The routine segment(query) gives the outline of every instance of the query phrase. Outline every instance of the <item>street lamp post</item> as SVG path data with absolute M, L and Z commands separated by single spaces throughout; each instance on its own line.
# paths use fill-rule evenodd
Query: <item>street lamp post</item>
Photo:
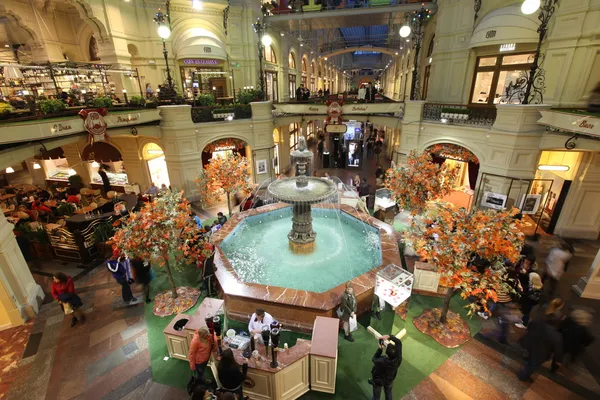
M 530 96 L 534 98 L 539 97 L 539 102 L 543 104 L 543 93 L 545 90 L 545 74 L 540 65 L 540 55 L 543 62 L 544 55 L 541 56 L 541 46 L 547 35 L 548 27 L 551 18 L 554 13 L 559 0 L 544 0 L 540 7 L 540 0 L 525 0 L 521 8 L 523 13 L 527 14 L 531 14 L 540 9 L 538 17 L 540 24 L 537 31 L 539 36 L 536 50 L 531 68 L 527 78 L 527 83 L 523 99 L 522 104 L 530 104 Z M 534 93 L 532 96 L 532 89 Z
M 171 32 L 170 25 L 170 14 L 169 16 L 170 1 L 166 2 L 167 11 L 165 15 L 159 10 L 156 14 L 154 20 L 158 26 L 157 31 L 162 40 L 163 51 L 163 55 L 165 60 L 167 76 L 167 87 L 161 93 L 166 92 L 164 96 L 172 98 L 174 91 L 174 87 L 168 61 L 168 51 L 166 45 L 166 41 L 170 36 Z
M 414 55 L 410 100 L 420 100 L 421 96 L 420 90 L 419 69 L 419 55 L 422 45 L 424 34 L 423 26 L 431 18 L 431 10 L 422 6 L 421 9 L 415 11 L 411 14 L 408 14 L 406 22 L 400 29 L 400 36 L 403 38 L 407 38 L 410 34 L 413 43 Z
M 259 18 L 256 23 L 253 24 L 254 31 L 256 32 L 258 39 L 258 46 L 259 68 L 259 75 L 258 88 L 260 92 L 261 100 L 265 101 L 266 97 L 265 72 L 264 69 L 263 62 L 265 47 L 271 46 L 272 39 L 268 33 L 266 32 L 266 28 Z

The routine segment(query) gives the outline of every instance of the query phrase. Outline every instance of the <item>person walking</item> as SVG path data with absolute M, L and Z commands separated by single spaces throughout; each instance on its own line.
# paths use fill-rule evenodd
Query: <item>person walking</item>
M 347 282 L 346 285 L 345 290 L 341 297 L 341 303 L 340 307 L 341 311 L 341 315 L 340 317 L 343 321 L 344 339 L 354 343 L 354 339 L 351 334 L 350 327 L 350 319 L 356 317 L 357 305 L 356 299 L 351 282 Z
M 119 257 L 119 253 L 116 250 L 111 253 L 107 254 L 107 268 L 112 273 L 113 277 L 122 287 L 122 298 L 125 303 L 129 303 L 138 300 L 133 295 L 130 285 L 133 281 L 129 264 L 126 260 Z
M 545 260 L 547 276 L 545 278 L 548 284 L 548 292 L 550 297 L 554 297 L 558 288 L 558 283 L 564 272 L 567 264 L 572 257 L 572 248 L 567 244 L 562 242 L 557 246 L 553 247 Z
M 207 327 L 201 326 L 194 334 L 190 346 L 188 354 L 188 359 L 191 370 L 197 372 L 197 382 L 204 382 L 204 372 L 210 358 L 214 345 L 214 340 Z
M 98 171 L 98 174 L 101 178 L 103 186 L 104 195 L 106 195 L 110 190 L 111 192 L 111 184 L 106 172 L 108 168 L 105 164 L 101 165 Z
M 517 377 L 522 381 L 532 381 L 531 376 L 539 366 L 552 357 L 558 369 L 558 363 L 562 361 L 563 356 L 562 349 L 563 345 L 561 336 L 557 329 L 544 319 L 534 319 L 529 324 L 527 334 L 521 338 L 520 343 L 522 347 L 528 351 L 528 356 L 524 365 L 517 373 Z
M 379 400 L 381 396 L 382 387 L 385 394 L 385 400 L 392 400 L 392 386 L 397 374 L 397 371 L 402 361 L 402 342 L 394 336 L 384 335 L 379 340 L 379 347 L 372 358 L 373 364 L 371 373 L 372 377 L 369 381 L 373 386 L 373 400 Z M 385 339 L 390 341 L 386 347 L 384 344 Z M 385 347 L 385 355 L 382 354 Z
M 522 322 L 514 324 L 515 326 L 522 329 L 526 328 L 529 322 L 532 309 L 540 302 L 543 291 L 543 284 L 540 275 L 534 272 L 529 273 L 528 286 L 524 291 L 521 298 L 521 303 L 523 315 Z
M 222 388 L 224 391 L 234 393 L 238 395 L 240 399 L 244 399 L 243 392 L 243 385 L 248 369 L 248 361 L 245 357 L 241 372 L 239 366 L 236 362 L 233 354 L 232 349 L 228 348 L 223 350 L 222 354 L 217 367 L 217 375 Z
M 564 319 L 560 326 L 559 331 L 562 337 L 564 359 L 571 363 L 575 362 L 583 352 L 594 340 L 589 328 L 592 322 L 592 315 L 587 311 L 579 309 L 574 309 L 567 318 Z M 551 367 L 551 371 L 555 372 L 558 367 L 554 359 Z
M 65 312 L 65 307 L 72 309 L 72 314 L 71 327 L 74 327 L 79 322 L 85 322 L 85 314 L 80 309 L 83 305 L 83 304 L 79 296 L 75 293 L 74 283 L 71 277 L 61 272 L 58 272 L 53 275 L 53 279 L 51 285 L 51 294 Z
M 150 297 L 150 282 L 154 279 L 153 273 L 150 262 L 141 260 L 140 258 L 134 258 L 129 261 L 135 273 L 136 282 L 142 285 L 145 297 L 145 303 L 150 303 L 153 301 Z

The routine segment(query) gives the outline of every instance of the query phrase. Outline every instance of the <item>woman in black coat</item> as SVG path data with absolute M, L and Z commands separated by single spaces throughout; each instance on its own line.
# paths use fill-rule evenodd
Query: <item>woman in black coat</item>
M 588 328 L 592 321 L 592 316 L 587 311 L 576 309 L 566 318 L 562 322 L 559 329 L 562 336 L 563 346 L 563 352 L 565 356 L 569 355 L 569 362 L 575 362 L 584 349 L 592 343 L 594 339 Z M 551 368 L 554 372 L 558 367 L 554 361 Z
M 218 378 L 223 389 L 228 392 L 236 393 L 239 397 L 239 399 L 243 399 L 243 384 L 248 370 L 247 359 L 244 359 L 244 363 L 241 372 L 239 366 L 235 360 L 232 350 L 228 348 L 223 351 L 222 355 L 217 368 Z
M 152 300 L 150 297 L 150 283 L 153 278 L 152 270 L 150 263 L 138 258 L 135 258 L 130 261 L 133 268 L 135 272 L 136 281 L 143 285 L 144 294 L 146 303 L 150 303 Z

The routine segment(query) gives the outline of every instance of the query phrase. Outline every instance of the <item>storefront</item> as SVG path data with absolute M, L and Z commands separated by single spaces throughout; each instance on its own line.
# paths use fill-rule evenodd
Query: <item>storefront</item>
M 158 145 L 154 143 L 147 143 L 143 149 L 143 158 L 146 162 L 150 176 L 150 179 L 155 185 L 159 187 L 164 184 L 168 187 L 170 186 L 168 171 L 163 149 Z
M 207 165 L 212 158 L 225 158 L 229 154 L 237 154 L 243 157 L 247 157 L 247 149 L 248 145 L 242 140 L 234 138 L 226 138 L 217 140 L 207 145 L 202 152 L 202 164 Z
M 91 145 L 88 145 L 83 149 L 81 157 L 89 173 L 92 189 L 103 189 L 102 179 L 98 173 L 100 167 L 104 167 L 111 185 L 111 190 L 122 193 L 139 192 L 139 187 L 132 187 L 129 182 L 120 151 L 113 146 L 105 142 L 97 142 Z
M 201 94 L 212 94 L 216 99 L 229 97 L 229 89 L 227 83 L 229 73 L 225 71 L 225 60 L 206 58 L 187 58 L 179 61 L 180 70 L 182 81 L 183 92 L 186 98 L 194 99 Z

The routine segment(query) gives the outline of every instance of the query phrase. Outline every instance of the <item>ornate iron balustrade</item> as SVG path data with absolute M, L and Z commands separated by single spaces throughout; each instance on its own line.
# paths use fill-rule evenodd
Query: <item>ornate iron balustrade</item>
M 495 105 L 468 105 L 454 104 L 432 103 L 425 103 L 423 113 L 423 120 L 430 121 L 435 121 L 455 125 L 463 125 L 490 126 L 494 124 L 496 118 L 497 112 Z
M 252 117 L 251 105 L 245 104 L 237 104 L 232 106 L 215 106 L 193 107 L 191 109 L 191 115 L 193 123 L 217 122 L 225 120 L 221 117 L 215 119 L 214 114 L 226 114 L 231 113 L 234 115 L 234 119 L 248 119 Z

